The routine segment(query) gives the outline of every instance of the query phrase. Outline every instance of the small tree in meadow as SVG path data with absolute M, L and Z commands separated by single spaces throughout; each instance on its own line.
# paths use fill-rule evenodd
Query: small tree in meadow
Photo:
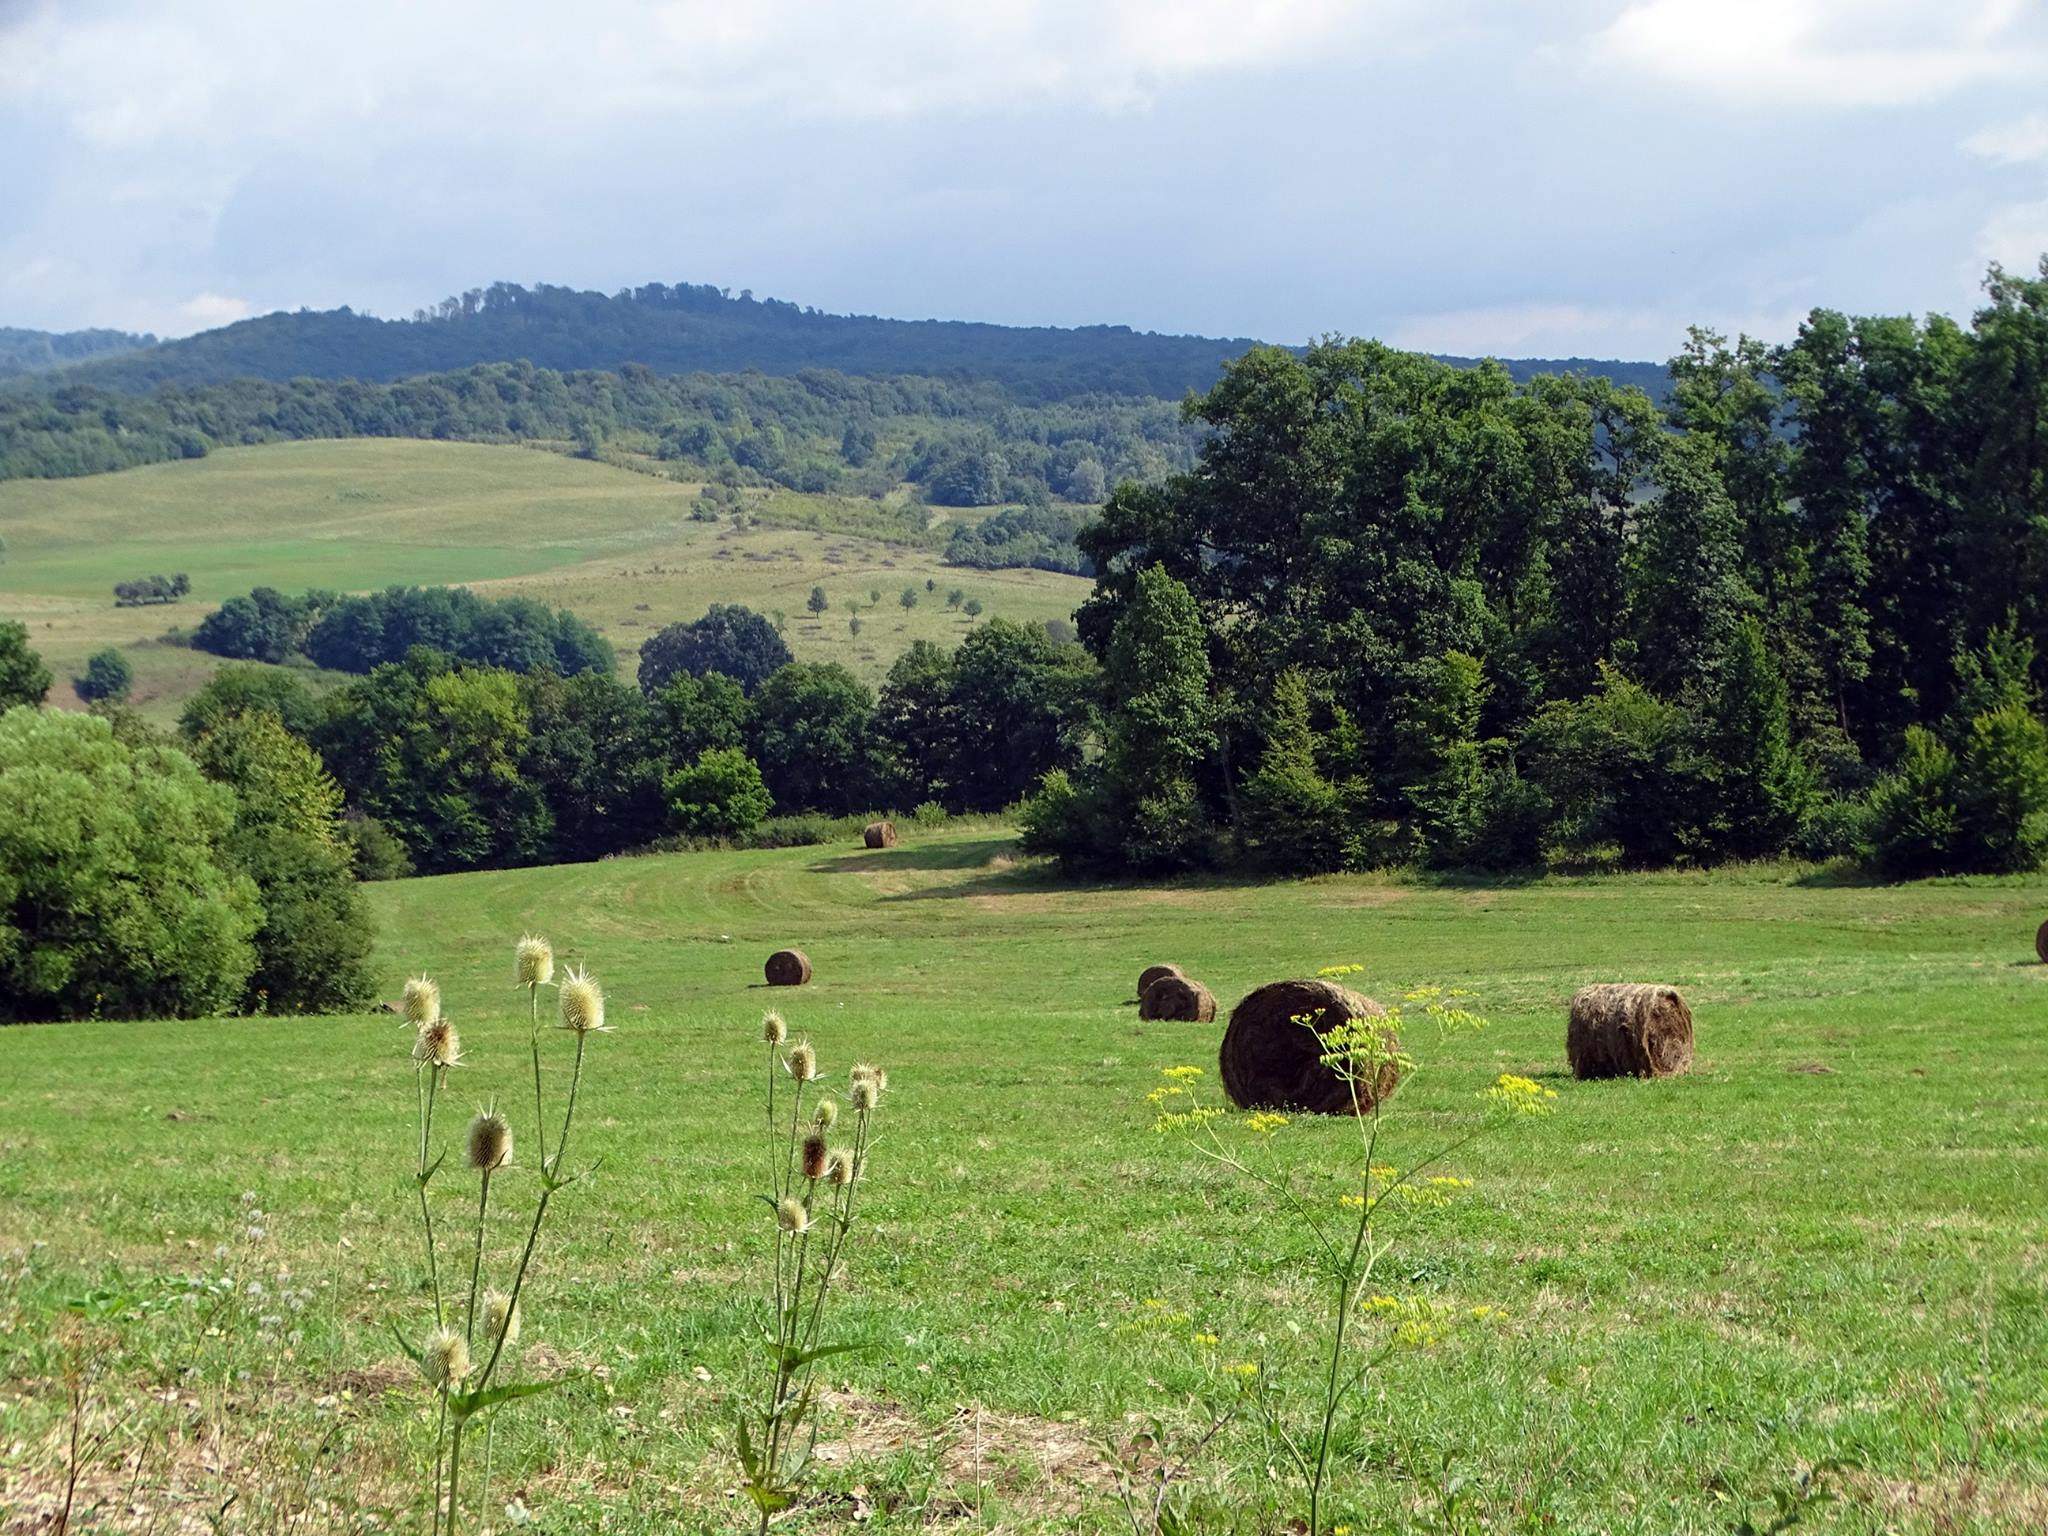
M 88 660 L 84 673 L 73 680 L 73 687 L 79 698 L 87 703 L 118 702 L 126 699 L 132 690 L 133 674 L 131 664 L 120 650 L 110 647 L 93 654 Z

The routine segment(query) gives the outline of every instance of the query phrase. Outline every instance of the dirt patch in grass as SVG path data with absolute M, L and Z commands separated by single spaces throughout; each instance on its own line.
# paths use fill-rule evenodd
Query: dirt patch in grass
M 976 1405 L 962 1405 L 938 1428 L 923 1423 L 897 1404 L 855 1393 L 834 1391 L 824 1397 L 827 1439 L 818 1446 L 817 1459 L 828 1466 L 894 1461 L 907 1455 L 930 1461 L 935 1487 L 948 1490 L 957 1498 L 976 1498 L 984 1492 L 1036 1512 L 1072 1514 L 1090 1497 L 1114 1488 L 1117 1469 L 1086 1426 L 1030 1416 L 1005 1414 Z

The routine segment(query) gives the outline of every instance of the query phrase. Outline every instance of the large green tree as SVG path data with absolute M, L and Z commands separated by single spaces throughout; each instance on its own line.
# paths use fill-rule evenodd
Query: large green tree
M 162 746 L 129 747 L 102 718 L 17 707 L 0 716 L 0 1017 L 15 1019 L 188 1016 L 225 1012 L 238 1004 L 258 959 L 251 941 L 263 917 L 255 884 L 233 867 L 228 848 L 236 810 L 233 791 L 207 781 L 186 755 Z
M 52 674 L 41 658 L 29 645 L 26 625 L 13 621 L 0 621 L 0 711 L 20 705 L 39 705 L 44 701 L 52 681 Z

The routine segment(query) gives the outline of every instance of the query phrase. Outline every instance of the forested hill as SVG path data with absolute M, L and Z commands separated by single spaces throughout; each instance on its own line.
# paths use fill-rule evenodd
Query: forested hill
M 1109 325 L 1068 329 L 830 314 L 792 303 L 698 285 L 653 284 L 611 296 L 559 287 L 498 284 L 455 297 L 408 320 L 383 320 L 348 310 L 278 312 L 68 371 L 67 380 L 122 392 L 144 392 L 163 384 L 210 384 L 235 379 L 350 378 L 378 382 L 517 359 L 555 370 L 613 370 L 636 362 L 663 374 L 760 372 L 780 376 L 820 368 L 855 375 L 903 375 L 996 381 L 1027 402 L 1094 394 L 1176 398 L 1211 387 L 1225 362 L 1254 344 L 1250 339 L 1168 335 Z M 1505 363 L 1517 378 L 1570 368 L 1601 373 L 1661 396 L 1668 380 L 1658 364 L 1527 359 Z
M 100 329 L 61 333 L 0 326 L 0 379 L 41 372 L 97 358 L 139 350 L 156 344 L 155 336 Z

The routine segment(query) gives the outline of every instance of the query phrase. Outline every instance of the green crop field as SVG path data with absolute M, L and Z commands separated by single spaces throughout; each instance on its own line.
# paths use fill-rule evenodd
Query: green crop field
M 1114 1493 L 1122 1461 L 1143 1481 L 1249 1387 L 1233 1367 L 1258 1363 L 1302 1407 L 1326 1318 L 1308 1238 L 1271 1198 L 1152 1126 L 1164 1067 L 1214 1064 L 1221 1024 L 1140 1024 L 1126 1001 L 1142 964 L 1176 960 L 1230 1004 L 1254 983 L 1352 961 L 1382 1000 L 1426 984 L 1466 989 L 1489 1027 L 1440 1039 L 1410 1014 L 1418 1071 L 1391 1101 L 1378 1156 L 1402 1166 L 1481 1121 L 1481 1090 L 1508 1071 L 1556 1090 L 1554 1115 L 1509 1122 L 1451 1159 L 1469 1192 L 1398 1215 L 1375 1287 L 1440 1322 L 1375 1369 L 1339 1441 L 1336 1530 L 1426 1532 L 2040 1531 L 2048 1513 L 2048 972 L 2031 953 L 2048 878 L 1851 887 L 1785 868 L 1472 885 L 1374 879 L 1082 887 L 1054 884 L 995 827 L 915 837 L 900 849 L 683 854 L 374 886 L 385 986 L 432 971 L 464 1038 L 448 1126 L 495 1097 L 523 1139 L 485 1265 L 503 1276 L 532 1190 L 524 998 L 511 985 L 511 941 L 530 928 L 604 979 L 616 1030 L 593 1043 L 577 1137 L 597 1172 L 559 1197 L 530 1282 L 522 1372 L 572 1376 L 558 1391 L 505 1409 L 495 1445 L 495 1503 L 515 1497 L 543 1531 L 636 1533 L 748 1528 L 729 1442 L 735 1396 L 759 1381 L 764 1254 L 761 1009 L 780 1006 L 838 1083 L 859 1058 L 892 1072 L 865 1195 L 870 1217 L 834 1335 L 869 1347 L 833 1360 L 813 1497 L 788 1523 L 800 1529 L 1130 1530 Z M 405 1501 L 433 1429 L 428 1398 L 391 1336 L 425 1327 L 412 1186 L 414 1087 L 404 1024 L 382 1016 L 16 1028 L 0 1033 L 0 1507 L 30 1531 L 61 1491 L 68 1368 L 82 1383 L 86 1437 L 113 1431 L 82 1483 L 90 1530 L 327 1530 L 426 1527 Z M 1596 978 L 1671 981 L 1694 1005 L 1699 1060 L 1685 1078 L 1577 1084 L 1561 1066 L 1565 998 Z M 1360 1156 L 1349 1125 L 1298 1117 L 1262 1145 L 1314 1206 L 1334 1207 Z M 1249 1521 L 1274 1484 L 1248 1411 L 1190 1461 L 1189 1477 Z M 757 985 L 766 951 L 793 942 L 812 956 L 815 983 L 772 993 Z M 455 1171 L 435 1185 L 458 1232 L 474 1176 Z
M 379 439 L 281 443 L 81 479 L 0 482 L 1 616 L 22 620 L 59 679 L 52 700 L 72 703 L 68 681 L 92 651 L 115 644 L 130 655 L 139 708 L 164 719 L 214 670 L 215 659 L 163 639 L 174 628 L 188 632 L 220 601 L 257 585 L 361 591 L 398 583 L 465 583 L 489 595 L 523 594 L 577 610 L 612 639 L 630 676 L 641 640 L 670 621 L 696 618 L 714 601 L 784 613 L 790 647 L 801 660 L 839 660 L 872 682 L 916 638 L 955 642 L 974 622 L 944 601 L 953 588 L 982 603 L 986 614 L 1031 622 L 1067 616 L 1090 588 L 1084 580 L 1036 571 L 985 572 L 944 567 L 935 548 L 883 542 L 838 531 L 871 523 L 870 503 L 778 492 L 748 502 L 764 523 L 801 523 L 793 528 L 693 521 L 698 487 L 529 448 Z M 176 605 L 116 609 L 111 587 L 122 579 L 183 570 L 192 578 L 193 595 Z M 813 585 L 824 586 L 832 607 L 816 620 L 803 607 Z M 919 604 L 906 612 L 898 601 L 905 586 L 917 588 Z M 849 628 L 849 602 L 862 609 L 859 635 Z

